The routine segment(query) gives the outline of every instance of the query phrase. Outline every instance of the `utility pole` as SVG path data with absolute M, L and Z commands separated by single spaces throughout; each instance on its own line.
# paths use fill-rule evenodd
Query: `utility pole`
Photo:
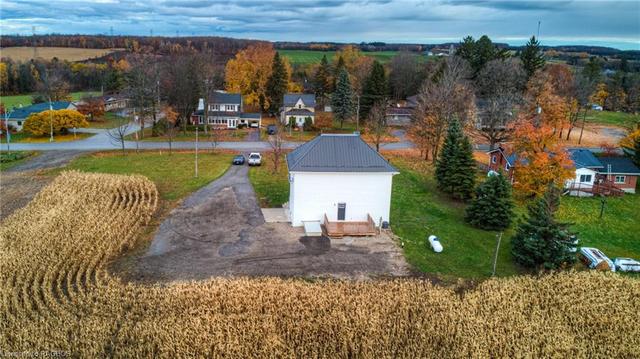
M 197 179 L 198 175 L 198 144 L 199 124 L 197 124 L 196 127 L 196 132 L 195 151 L 195 176 Z
M 360 103 L 360 95 L 355 95 L 357 96 L 357 100 L 356 117 L 356 129 L 359 133 L 359 121 Z
M 8 120 L 10 116 L 10 112 L 5 109 L 5 127 L 7 143 L 7 151 L 10 152 L 10 133 L 9 129 Z
M 49 97 L 49 101 L 50 125 L 50 137 L 49 141 L 52 142 L 54 141 L 53 128 L 53 120 L 52 116 L 53 114 L 53 110 L 50 95 Z
M 497 242 L 496 250 L 495 251 L 493 265 L 492 276 L 495 276 L 497 263 L 498 254 L 501 241 L 501 238 L 503 233 L 501 232 L 495 237 L 498 237 Z

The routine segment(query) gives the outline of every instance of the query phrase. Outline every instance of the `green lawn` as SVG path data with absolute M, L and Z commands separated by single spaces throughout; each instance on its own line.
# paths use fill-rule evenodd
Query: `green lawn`
M 287 168 L 283 158 L 280 164 L 279 169 L 274 175 L 273 170 L 273 163 L 269 154 L 263 157 L 264 164 L 259 167 L 251 167 L 249 174 L 249 178 L 253 186 L 259 201 L 261 207 L 267 208 L 280 207 L 289 200 L 289 186 Z
M 243 141 L 248 134 L 248 131 L 244 129 L 240 129 L 236 130 L 218 130 L 217 135 L 217 141 Z M 185 134 L 180 128 L 174 136 L 173 141 L 196 141 L 196 135 L 195 131 L 188 130 Z M 140 141 L 149 142 L 167 142 L 167 136 L 158 136 L 152 137 L 152 128 L 144 128 L 144 136 Z M 205 146 L 204 142 L 210 142 L 211 140 L 208 134 L 205 134 L 203 130 L 200 130 L 198 134 L 198 140 L 202 142 L 204 147 Z M 131 141 L 135 140 L 135 132 L 126 136 L 126 139 Z
M 27 132 L 19 132 L 11 135 L 10 143 L 48 143 L 50 139 L 50 135 L 46 134 L 42 136 L 34 136 Z M 76 133 L 75 135 L 72 133 L 63 134 L 54 134 L 54 142 L 66 142 L 84 139 L 94 136 L 96 134 L 86 133 Z M 6 139 L 3 137 L 1 142 L 6 143 Z
M 106 112 L 103 117 L 94 121 L 89 121 L 89 127 L 92 128 L 109 129 L 117 127 L 123 123 L 123 118 L 115 114 L 110 112 Z
M 223 174 L 230 165 L 232 154 L 223 154 L 199 153 L 199 178 L 194 178 L 194 154 L 190 152 L 181 152 L 170 155 L 166 151 L 158 152 L 130 152 L 124 157 L 121 152 L 113 151 L 92 154 L 80 157 L 73 161 L 65 168 L 89 172 L 96 172 L 120 174 L 141 174 L 152 180 L 157 186 L 161 198 L 165 200 L 177 200 L 202 187 Z
M 392 157 L 392 161 L 402 172 L 394 177 L 390 221 L 393 232 L 403 240 L 405 257 L 417 270 L 433 274 L 445 280 L 454 280 L 461 277 L 481 279 L 491 275 L 497 232 L 480 230 L 466 224 L 463 218 L 466 204 L 452 200 L 438 191 L 432 175 L 432 165 L 410 158 Z M 573 230 L 577 232 L 582 245 L 598 247 L 611 257 L 624 256 L 640 258 L 640 210 L 640 195 L 625 195 L 624 197 L 607 199 L 607 208 L 603 219 L 599 220 L 600 199 L 562 197 L 561 208 L 558 214 L 560 220 L 574 222 Z M 262 206 L 277 207 L 288 201 L 289 185 L 284 162 L 281 169 L 274 175 L 269 165 L 250 169 L 250 178 Z M 511 254 L 510 238 L 513 234 L 513 227 L 503 233 L 497 264 L 497 276 L 507 276 L 524 272 L 515 265 Z M 435 254 L 427 244 L 426 238 L 432 234 L 438 235 L 444 247 L 444 252 Z M 526 211 L 524 204 L 515 208 L 519 218 Z
M 8 152 L 4 151 L 0 153 L 0 171 L 3 171 L 15 166 L 26 161 L 30 157 L 38 154 L 34 151 L 12 151 Z
M 605 111 L 593 111 L 589 110 L 586 119 L 587 122 L 597 124 L 619 126 L 619 127 L 632 128 L 636 124 L 640 122 L 640 115 L 636 115 L 628 113 L 621 112 Z
M 326 55 L 328 60 L 332 61 L 336 51 L 304 50 L 277 50 L 281 55 L 286 56 L 291 64 L 304 64 L 319 63 L 324 55 Z M 366 56 L 372 57 L 383 63 L 391 62 L 391 58 L 397 54 L 397 51 L 376 51 L 374 52 L 361 52 Z
M 25 95 L 3 96 L 0 97 L 0 103 L 4 104 L 5 108 L 10 109 L 16 107 L 20 106 L 18 105 L 27 106 L 31 105 L 32 94 L 23 94 Z M 101 93 L 98 91 L 82 91 L 78 92 L 74 92 L 70 94 L 73 101 L 77 101 L 83 97 L 90 95 L 98 95 Z

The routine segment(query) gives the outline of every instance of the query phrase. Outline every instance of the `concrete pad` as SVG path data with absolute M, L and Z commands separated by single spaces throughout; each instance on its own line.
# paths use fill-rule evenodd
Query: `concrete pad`
M 305 221 L 304 223 L 303 221 L 306 236 L 320 236 L 322 235 L 322 231 L 321 226 L 319 221 Z
M 288 211 L 284 208 L 261 208 L 262 213 L 266 223 L 284 223 L 291 222 L 288 215 Z

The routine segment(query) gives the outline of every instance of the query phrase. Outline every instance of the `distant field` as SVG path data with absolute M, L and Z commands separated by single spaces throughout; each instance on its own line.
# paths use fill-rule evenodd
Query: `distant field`
M 4 104 L 5 108 L 10 109 L 16 107 L 23 106 L 27 106 L 31 105 L 32 94 L 23 94 L 25 95 L 4 96 L 0 96 L 0 103 Z M 86 96 L 91 95 L 97 95 L 101 93 L 98 91 L 82 91 L 71 93 L 72 100 L 76 101 Z
M 37 57 L 45 59 L 51 59 L 55 57 L 61 60 L 75 61 L 79 61 L 102 56 L 122 49 L 91 49 L 77 48 L 55 47 L 37 47 Z M 0 49 L 0 58 L 5 57 L 10 58 L 15 61 L 25 61 L 33 58 L 33 47 L 7 47 Z
M 633 127 L 638 123 L 640 123 L 640 115 L 636 115 L 628 113 L 621 112 L 605 111 L 589 111 L 585 121 L 597 124 L 618 126 L 627 128 Z
M 332 61 L 335 55 L 336 51 L 304 50 L 277 50 L 280 54 L 287 57 L 291 64 L 304 64 L 319 63 L 324 55 L 326 55 L 328 60 Z M 397 51 L 378 51 L 376 52 L 363 52 L 364 55 L 372 57 L 383 63 L 389 62 L 393 56 L 397 55 Z

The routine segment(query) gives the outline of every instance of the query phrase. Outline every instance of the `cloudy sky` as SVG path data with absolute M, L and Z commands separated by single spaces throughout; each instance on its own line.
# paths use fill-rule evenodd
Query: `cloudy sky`
M 1 34 L 29 34 L 35 24 L 37 33 L 69 33 L 108 34 L 113 27 L 113 34 L 162 35 L 211 35 L 270 40 L 352 42 L 375 41 L 415 43 L 434 43 L 458 40 L 469 33 L 475 37 L 486 34 L 496 41 L 520 44 L 529 36 L 536 33 L 538 20 L 542 21 L 540 34 L 543 44 L 593 44 L 640 50 L 640 0 L 607 0 L 487 1 L 479 0 L 457 1 L 435 0 L 357 0 L 349 1 L 327 0 L 277 0 L 271 1 L 249 0 L 147 0 L 143 1 L 123 0 L 0 0 Z

